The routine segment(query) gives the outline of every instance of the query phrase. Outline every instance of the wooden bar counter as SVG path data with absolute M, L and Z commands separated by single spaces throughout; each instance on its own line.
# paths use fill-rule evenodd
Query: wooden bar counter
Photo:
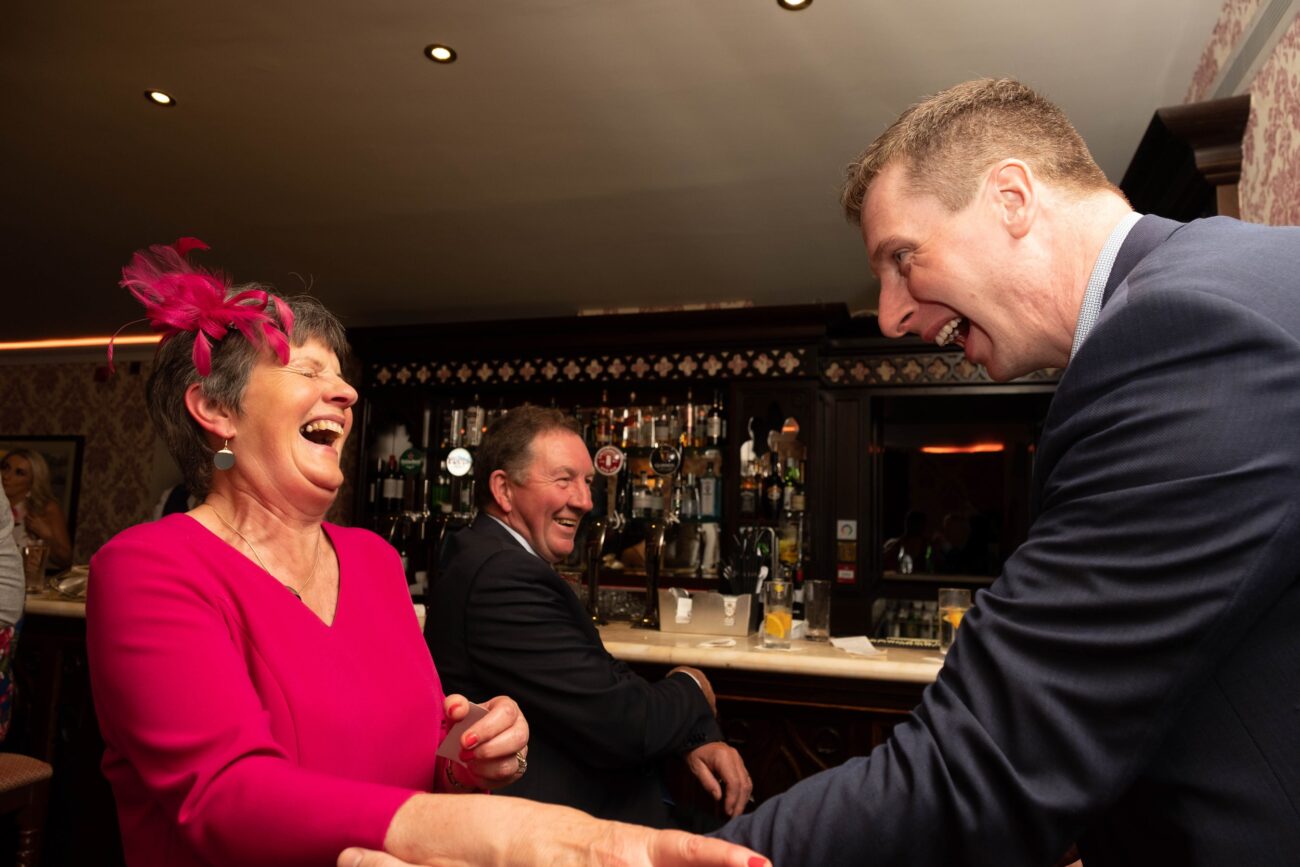
M 854 656 L 823 643 L 794 640 L 790 651 L 761 649 L 759 636 L 737 637 L 733 646 L 716 646 L 721 637 L 700 634 L 670 633 L 636 629 L 625 623 L 612 623 L 599 629 L 607 650 L 649 679 L 659 679 L 678 664 L 700 668 L 708 676 L 717 697 L 719 719 L 728 742 L 741 752 L 754 781 L 754 798 L 758 802 L 781 792 L 807 776 L 869 752 L 916 706 L 925 687 L 934 681 L 943 663 L 936 650 L 888 648 L 879 656 Z M 701 808 L 712 808 L 703 799 L 698 785 L 687 779 L 674 779 L 673 793 Z

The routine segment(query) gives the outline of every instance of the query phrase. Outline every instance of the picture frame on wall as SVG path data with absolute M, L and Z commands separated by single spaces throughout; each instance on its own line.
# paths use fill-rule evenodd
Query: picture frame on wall
M 74 545 L 85 438 L 80 435 L 0 435 L 0 460 L 16 449 L 27 449 L 40 454 L 49 466 L 52 490 L 65 515 L 70 538 Z

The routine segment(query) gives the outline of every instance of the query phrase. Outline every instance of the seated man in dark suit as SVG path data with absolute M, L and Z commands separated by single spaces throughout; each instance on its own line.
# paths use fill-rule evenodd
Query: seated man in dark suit
M 586 447 L 567 417 L 555 410 L 527 406 L 512 411 L 490 427 L 475 461 L 479 514 L 471 525 L 448 539 L 438 577 L 430 591 L 425 633 L 445 688 L 475 700 L 506 692 L 516 698 L 531 726 L 529 773 L 500 792 L 575 807 L 598 817 L 662 827 L 678 824 L 665 800 L 658 759 L 680 755 L 715 799 L 724 798 L 728 816 L 742 813 L 753 785 L 738 753 L 722 741 L 708 681 L 697 669 L 677 668 L 658 683 L 650 683 L 608 654 L 578 597 L 552 567 L 571 553 L 580 520 L 591 507 L 590 483 L 593 469 Z

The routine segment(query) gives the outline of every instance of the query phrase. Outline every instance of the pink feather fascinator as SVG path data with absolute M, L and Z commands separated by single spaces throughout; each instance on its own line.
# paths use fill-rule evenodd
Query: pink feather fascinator
M 221 340 L 231 329 L 238 330 L 252 344 L 271 348 L 283 364 L 288 362 L 290 353 L 289 335 L 293 327 L 293 313 L 283 301 L 263 290 L 253 288 L 230 295 L 230 281 L 225 275 L 193 265 L 187 257 L 193 249 L 208 250 L 208 246 L 196 238 L 183 237 L 171 245 L 155 245 L 134 254 L 131 262 L 123 270 L 120 285 L 126 288 L 144 305 L 147 320 L 155 331 L 162 331 L 164 341 L 182 332 L 192 332 L 195 336 L 192 358 L 198 373 L 206 378 L 211 372 L 212 343 Z M 265 311 L 269 304 L 274 304 L 280 325 Z M 111 371 L 113 348 L 110 340 L 108 362 Z

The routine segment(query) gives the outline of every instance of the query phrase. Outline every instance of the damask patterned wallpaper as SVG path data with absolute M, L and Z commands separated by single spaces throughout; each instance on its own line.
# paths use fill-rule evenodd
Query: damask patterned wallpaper
M 1239 190 L 1243 218 L 1255 222 L 1277 225 L 1300 225 L 1300 16 L 1292 22 L 1250 85 L 1252 104 L 1243 142 L 1243 167 Z
M 81 435 L 86 437 L 74 543 L 74 562 L 85 563 L 95 551 L 120 530 L 150 518 L 161 492 L 150 488 L 156 437 L 145 408 L 144 387 L 150 368 L 149 362 L 120 363 L 114 376 L 95 378 L 101 363 L 33 363 L 0 366 L 0 435 Z M 327 518 L 342 525 L 351 522 L 353 489 L 351 476 L 356 465 L 358 437 L 354 434 L 345 449 L 342 461 L 347 479 Z M 354 383 L 359 369 L 349 371 Z
M 1246 29 L 1263 4 L 1265 0 L 1226 0 L 1221 13 L 1189 86 L 1184 102 L 1191 103 L 1209 99 L 1214 85 L 1222 68 L 1242 38 Z
M 101 364 L 87 363 L 37 363 L 0 366 L 0 407 L 4 408 L 0 433 L 12 435 L 81 435 L 85 437 L 80 493 L 74 543 L 74 562 L 85 563 L 94 551 L 121 529 L 149 518 L 155 499 L 149 487 L 155 437 L 145 409 L 143 391 L 148 365 L 122 364 L 115 376 L 96 382 L 96 371 Z
M 1295 17 L 1244 91 L 1251 93 L 1251 110 L 1243 142 L 1243 161 L 1239 192 L 1242 218 L 1249 221 L 1275 225 L 1300 225 L 1300 17 Z M 1210 99 L 1215 81 L 1266 0 L 1227 0 L 1187 92 L 1186 103 Z

